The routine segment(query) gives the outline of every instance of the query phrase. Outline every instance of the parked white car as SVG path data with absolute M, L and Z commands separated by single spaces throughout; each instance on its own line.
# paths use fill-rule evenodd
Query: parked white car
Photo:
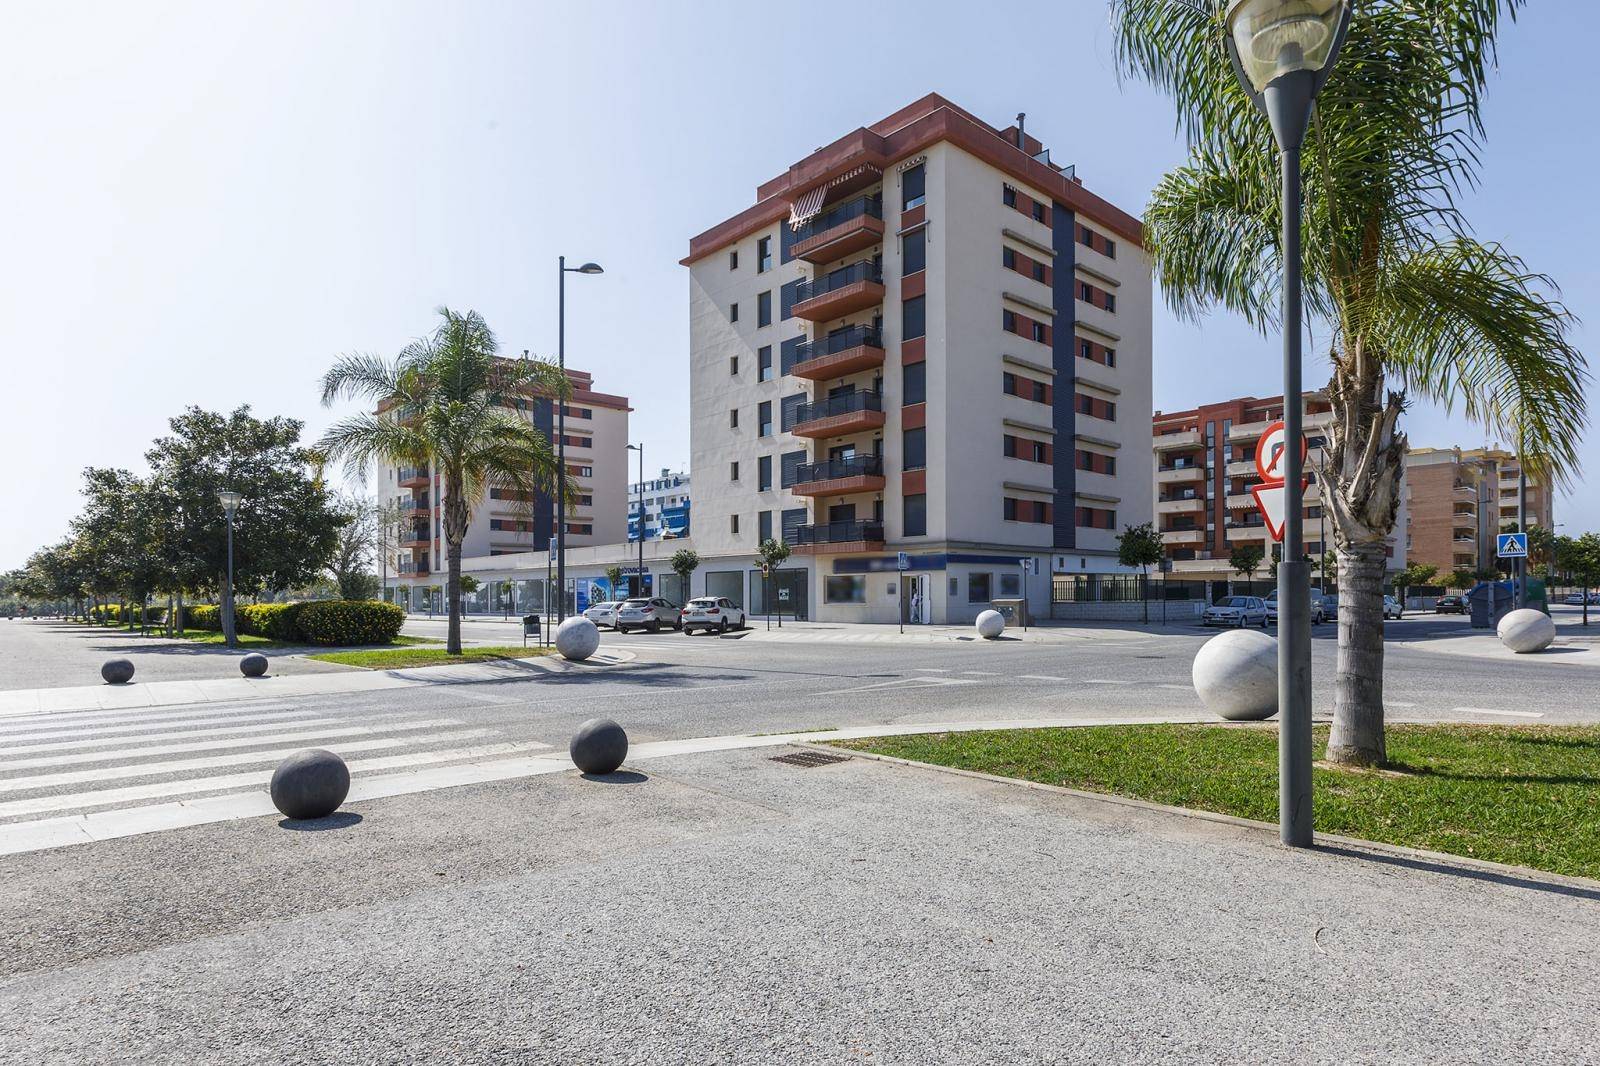
M 617 611 L 623 601 L 603 601 L 592 605 L 583 612 L 585 617 L 597 626 L 610 626 L 615 628 Z
M 1202 621 L 1205 626 L 1234 626 L 1242 628 L 1248 625 L 1258 625 L 1265 629 L 1268 623 L 1268 614 L 1263 598 L 1252 596 L 1232 596 L 1205 610 Z
M 690 600 L 683 608 L 681 622 L 682 631 L 689 634 L 699 629 L 726 633 L 729 629 L 743 629 L 746 624 L 745 611 L 724 597 L 701 597 Z
M 642 598 L 623 601 L 616 614 L 615 629 L 622 634 L 638 628 L 657 633 L 662 627 L 681 628 L 681 616 L 678 606 L 663 598 L 656 597 L 648 599 Z
M 1383 599 L 1383 616 L 1386 620 L 1391 618 L 1396 619 L 1402 618 L 1403 614 L 1403 608 L 1399 601 L 1393 596 L 1385 596 Z
M 1326 620 L 1326 609 L 1323 597 L 1321 593 L 1314 589 L 1310 593 L 1310 613 L 1312 625 L 1320 624 Z M 1266 597 L 1264 602 L 1269 623 L 1274 625 L 1278 624 L 1278 593 L 1274 591 Z

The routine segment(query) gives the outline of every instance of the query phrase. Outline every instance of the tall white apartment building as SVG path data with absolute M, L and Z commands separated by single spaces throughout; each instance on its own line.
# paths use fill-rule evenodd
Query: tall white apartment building
M 565 411 L 566 463 L 579 495 L 566 517 L 566 542 L 569 549 L 625 542 L 628 526 L 627 479 L 628 399 L 594 391 L 590 373 L 568 369 L 572 392 Z M 427 602 L 417 589 L 442 585 L 445 563 L 439 471 L 426 468 L 385 466 L 378 469 L 378 501 L 396 503 L 402 517 L 386 548 L 393 597 L 416 610 Z M 552 499 L 543 493 L 531 501 L 515 499 L 509 491 L 490 487 L 473 512 L 461 553 L 465 559 L 545 551 L 554 542 L 557 517 Z M 556 444 L 556 403 L 549 396 L 530 396 L 519 405 L 520 412 Z
M 784 538 L 795 553 L 774 594 L 787 613 L 832 620 L 958 622 L 1025 588 L 1036 613 L 1049 606 L 1049 574 L 1114 571 L 1120 527 L 1152 519 L 1151 378 L 1152 278 L 1138 220 L 1092 193 L 1020 125 L 998 130 L 935 94 L 823 147 L 756 189 L 756 203 L 692 239 L 689 250 L 691 341 L 691 450 L 695 487 L 694 547 L 704 559 L 750 558 L 765 538 Z M 706 592 L 734 594 L 759 612 L 767 587 L 747 564 L 705 574 Z

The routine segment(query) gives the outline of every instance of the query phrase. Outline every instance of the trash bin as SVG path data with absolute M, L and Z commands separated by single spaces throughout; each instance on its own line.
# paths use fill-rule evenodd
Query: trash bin
M 990 600 L 990 607 L 1000 613 L 1008 626 L 1016 625 L 1026 627 L 1031 624 L 1031 619 L 1027 613 L 1027 601 L 1021 598 L 1007 598 Z
M 529 636 L 537 638 L 542 637 L 541 624 L 541 616 L 537 614 L 530 614 L 523 617 L 523 635 L 525 639 Z
M 1467 593 L 1472 629 L 1496 629 L 1501 619 L 1514 608 L 1514 590 L 1511 582 L 1483 582 Z

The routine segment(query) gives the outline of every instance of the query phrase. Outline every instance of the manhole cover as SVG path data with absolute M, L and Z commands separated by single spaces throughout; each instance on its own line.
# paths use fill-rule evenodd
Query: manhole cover
M 850 757 L 830 754 L 816 751 L 805 750 L 772 757 L 772 761 L 805 768 L 810 768 L 847 761 Z

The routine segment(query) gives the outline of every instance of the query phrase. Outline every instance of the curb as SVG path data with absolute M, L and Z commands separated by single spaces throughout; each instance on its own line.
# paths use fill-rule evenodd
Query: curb
M 795 740 L 792 745 L 828 753 L 847 751 L 851 756 L 873 760 L 910 769 L 932 771 L 1002 785 L 1018 787 L 1154 813 L 1202 820 L 1277 837 L 1278 825 L 1204 810 L 1167 805 L 1130 797 L 1088 791 L 839 747 Z M 1327 854 L 1327 845 L 1400 859 L 1430 863 L 1505 879 L 1558 886 L 1600 899 L 1600 879 L 1586 878 L 1406 846 L 1316 832 L 1309 852 Z

